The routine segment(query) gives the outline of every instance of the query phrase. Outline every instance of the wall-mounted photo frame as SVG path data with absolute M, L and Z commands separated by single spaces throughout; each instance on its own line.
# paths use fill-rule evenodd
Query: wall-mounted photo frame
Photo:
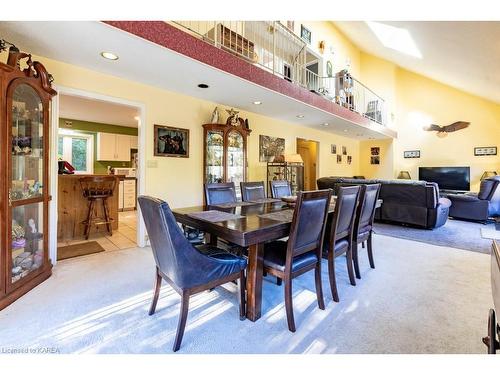
M 495 146 L 491 146 L 487 147 L 475 147 L 474 150 L 474 156 L 492 156 L 497 155 L 497 147 Z
M 347 157 L 347 164 L 352 164 L 352 157 L 353 156 L 349 155 Z
M 331 154 L 336 154 L 337 152 L 337 146 L 334 144 L 332 144 L 331 147 Z
M 301 30 L 300 34 L 301 38 L 302 39 L 309 44 L 311 44 L 312 37 L 311 32 L 310 30 L 303 25 L 301 23 Z
M 346 146 L 342 146 L 342 155 L 347 155 L 347 150 Z
M 420 150 L 412 150 L 410 151 L 404 151 L 404 158 L 420 158 Z
M 370 160 L 370 164 L 375 165 L 379 165 L 380 163 L 380 156 L 371 156 Z
M 379 156 L 380 154 L 380 147 L 371 147 L 370 152 L 371 156 Z
M 164 126 L 154 124 L 154 156 L 171 157 L 176 157 L 189 158 L 189 129 Z
M 337 163 L 340 164 L 342 163 L 342 155 L 338 154 L 340 155 L 337 155 Z

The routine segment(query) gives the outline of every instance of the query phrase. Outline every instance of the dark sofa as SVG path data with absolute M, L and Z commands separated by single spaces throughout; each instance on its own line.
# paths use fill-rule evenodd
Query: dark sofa
M 318 189 L 332 188 L 335 194 L 340 186 L 349 186 L 363 184 L 368 184 L 381 183 L 381 188 L 379 198 L 383 200 L 382 206 L 377 210 L 375 219 L 381 221 L 388 221 L 419 226 L 430 229 L 440 227 L 446 223 L 451 202 L 446 198 L 440 198 L 438 185 L 434 183 L 430 183 L 423 181 L 401 180 L 386 180 L 352 179 L 329 177 L 324 177 L 317 180 Z
M 481 181 L 480 189 L 479 193 L 454 194 L 450 194 L 447 196 L 452 203 L 452 207 L 450 209 L 449 216 L 457 218 L 470 220 L 485 221 L 490 217 L 500 216 L 500 176 L 494 176 Z

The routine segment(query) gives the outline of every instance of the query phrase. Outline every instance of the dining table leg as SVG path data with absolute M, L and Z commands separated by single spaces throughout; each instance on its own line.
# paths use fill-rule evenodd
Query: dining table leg
M 252 321 L 258 320 L 261 316 L 262 293 L 263 273 L 263 263 L 264 247 L 261 243 L 252 245 L 248 249 L 247 285 L 247 318 Z

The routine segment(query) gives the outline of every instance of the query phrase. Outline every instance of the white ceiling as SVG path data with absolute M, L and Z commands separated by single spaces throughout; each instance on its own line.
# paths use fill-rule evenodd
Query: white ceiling
M 425 21 L 381 22 L 385 24 L 407 29 L 412 36 L 423 57 L 420 59 L 409 56 L 383 46 L 364 21 L 334 22 L 340 30 L 361 49 L 369 53 L 393 62 L 402 67 L 421 74 L 454 87 L 485 98 L 500 103 L 500 22 L 454 21 Z
M 358 139 L 395 137 L 396 132 L 373 122 L 366 126 L 358 125 L 319 109 L 222 71 L 100 22 L 92 21 L 65 22 L 60 20 L 49 22 L 0 22 L 0 36 L 16 44 L 21 50 L 126 79 L 177 92 L 278 119 Z M 119 59 L 115 61 L 106 60 L 99 55 L 103 51 L 110 51 L 118 55 Z M 209 85 L 210 89 L 201 89 L 196 86 L 201 82 Z M 252 103 L 258 100 L 264 103 L 257 106 Z M 176 111 L 165 103 L 166 110 Z M 304 119 L 296 118 L 298 114 L 304 114 Z M 321 127 L 322 123 L 329 123 L 329 127 Z M 58 77 L 54 76 L 56 85 Z
M 60 95 L 59 107 L 60 117 L 70 119 L 94 122 L 129 127 L 138 127 L 138 122 L 134 117 L 139 115 L 137 108 L 103 101 L 67 95 Z

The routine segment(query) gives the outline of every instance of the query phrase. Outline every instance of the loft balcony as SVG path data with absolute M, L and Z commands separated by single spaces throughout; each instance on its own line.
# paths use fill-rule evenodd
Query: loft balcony
M 230 53 L 266 71 L 319 95 L 324 98 L 361 115 L 381 125 L 386 126 L 386 111 L 384 99 L 354 77 L 346 70 L 338 72 L 330 77 L 326 76 L 320 76 L 311 69 L 311 56 L 308 52 L 306 42 L 299 37 L 278 21 L 172 21 L 171 24 L 192 35 L 214 46 Z

